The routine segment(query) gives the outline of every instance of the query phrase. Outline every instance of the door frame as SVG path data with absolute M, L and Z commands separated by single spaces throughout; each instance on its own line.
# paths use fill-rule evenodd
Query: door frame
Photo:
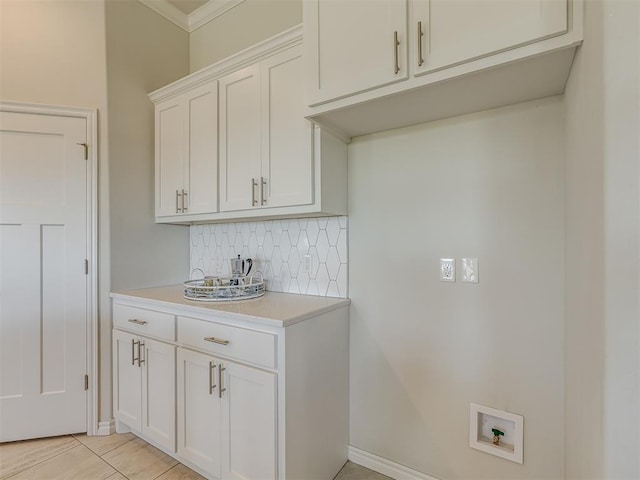
M 87 416 L 86 421 L 87 435 L 94 435 L 98 434 L 98 336 L 98 187 L 98 109 L 45 105 L 17 102 L 10 102 L 0 101 L 0 111 L 18 113 L 66 117 L 81 118 L 86 120 L 86 135 L 88 146 L 87 173 L 86 177 L 87 199 L 87 251 L 89 270 L 87 286 L 86 333 L 86 372 L 89 377 L 89 387 L 87 391 Z

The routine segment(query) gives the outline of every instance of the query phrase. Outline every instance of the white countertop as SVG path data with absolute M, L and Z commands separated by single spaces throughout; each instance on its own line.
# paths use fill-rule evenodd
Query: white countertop
M 111 297 L 117 300 L 141 301 L 149 308 L 155 306 L 165 308 L 178 308 L 182 314 L 189 312 L 200 314 L 214 313 L 226 317 L 279 327 L 285 327 L 329 311 L 349 305 L 350 299 L 292 294 L 273 292 L 266 292 L 264 296 L 254 299 L 240 301 L 222 302 L 207 302 L 188 300 L 183 297 L 184 286 L 180 285 L 167 286 L 123 291 L 111 293 Z

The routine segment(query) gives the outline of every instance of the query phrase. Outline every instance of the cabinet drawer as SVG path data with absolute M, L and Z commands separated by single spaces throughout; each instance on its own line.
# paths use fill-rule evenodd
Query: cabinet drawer
M 113 318 L 114 328 L 125 330 L 136 333 L 169 341 L 175 341 L 175 319 L 174 315 L 140 308 L 117 304 L 113 305 Z
M 185 317 L 178 317 L 178 343 L 201 350 L 234 358 L 243 361 L 271 368 L 276 368 L 276 336 L 271 334 Z

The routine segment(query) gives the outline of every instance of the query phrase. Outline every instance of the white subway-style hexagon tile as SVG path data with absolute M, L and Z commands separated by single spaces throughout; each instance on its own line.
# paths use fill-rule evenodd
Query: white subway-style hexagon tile
M 242 222 L 224 224 L 196 225 L 190 227 L 190 269 L 199 268 L 207 275 L 230 276 L 229 260 L 239 254 L 244 257 L 250 256 L 254 262 L 254 269 L 262 272 L 266 282 L 267 290 L 292 293 L 346 298 L 348 294 L 348 216 Z M 304 271 L 304 255 L 311 255 L 311 272 Z

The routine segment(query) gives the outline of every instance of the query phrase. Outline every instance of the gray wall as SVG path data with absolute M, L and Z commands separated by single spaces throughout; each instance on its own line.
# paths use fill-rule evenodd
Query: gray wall
M 227 57 L 296 25 L 302 23 L 302 0 L 245 0 L 244 2 L 190 34 L 190 68 L 193 72 Z
M 640 5 L 632 1 L 588 2 L 585 6 L 585 41 L 576 58 L 565 94 L 567 126 L 566 251 L 566 296 L 565 300 L 566 356 L 566 478 L 640 478 L 639 344 L 640 326 L 640 56 Z
M 105 0 L 107 90 L 109 119 L 108 129 L 110 200 L 111 290 L 118 290 L 179 283 L 188 277 L 188 253 L 189 226 L 156 225 L 154 221 L 154 108 L 146 94 L 188 74 L 189 34 L 137 1 Z M 101 372 L 103 378 L 101 396 L 106 411 L 111 412 L 111 323 L 103 322 L 101 333 Z
M 184 277 L 188 268 L 188 227 L 157 227 L 153 223 L 153 109 L 147 93 L 188 73 L 188 34 L 135 1 L 82 1 L 49 0 L 45 1 L 0 1 L 0 96 L 2 100 L 78 107 L 97 108 L 99 117 L 99 346 L 100 390 L 99 394 L 100 420 L 106 422 L 112 418 L 111 403 L 111 313 L 109 293 L 112 289 L 173 282 Z
M 350 427 L 351 445 L 439 478 L 561 478 L 563 473 L 563 260 L 563 206 L 564 122 L 562 97 L 546 99 L 355 139 L 349 148 L 349 226 L 351 322 Z M 525 465 L 520 465 L 468 448 L 469 402 L 522 414 L 525 422 Z M 479 284 L 438 282 L 440 257 L 479 257 Z
M 101 333 L 110 330 L 111 321 L 109 292 L 110 286 L 109 185 L 107 94 L 106 82 L 105 19 L 103 2 L 54 1 L 0 1 L 0 100 L 98 109 L 99 139 L 99 187 L 99 231 L 98 235 L 99 251 L 99 318 Z M 106 366 L 108 370 L 101 370 L 103 379 L 101 393 L 110 394 L 110 333 L 100 351 L 100 368 Z M 100 400 L 100 419 L 106 421 L 111 418 L 111 400 L 106 396 Z

